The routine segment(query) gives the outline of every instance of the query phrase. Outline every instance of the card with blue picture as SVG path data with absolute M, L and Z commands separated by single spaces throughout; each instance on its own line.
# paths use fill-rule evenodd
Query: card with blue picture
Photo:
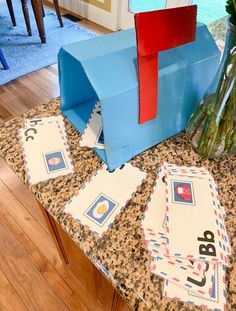
M 192 167 L 177 167 L 173 165 L 164 164 L 166 189 L 165 193 L 166 199 L 166 212 L 167 224 L 166 233 L 168 242 L 166 247 L 169 256 L 177 256 L 183 258 L 191 258 L 197 260 L 205 260 L 213 262 L 219 262 L 226 265 L 229 265 L 228 256 L 230 253 L 230 245 L 222 216 L 222 208 L 220 204 L 216 185 L 210 173 L 201 168 L 199 169 Z
M 48 173 L 52 173 L 58 171 L 67 169 L 68 166 L 66 161 L 63 149 L 62 150 L 58 150 L 54 151 L 44 154 L 44 158 L 46 167 Z
M 74 169 L 67 140 L 64 122 L 62 116 L 54 116 L 46 118 L 37 117 L 25 120 L 25 127 L 19 130 L 19 134 L 21 140 L 24 157 L 26 173 L 30 184 L 35 184 L 42 181 L 68 174 L 73 173 Z
M 172 180 L 172 197 L 173 203 L 180 203 L 185 204 L 194 205 L 194 200 L 193 183 L 190 181 L 185 181 Z
M 116 209 L 117 208 L 119 204 L 101 192 L 84 214 L 87 217 L 95 223 L 102 227 Z
M 108 171 L 107 166 L 104 164 L 98 172 L 93 176 L 91 180 L 84 185 L 79 191 L 77 195 L 72 198 L 66 205 L 64 209 L 65 213 L 69 214 L 80 223 L 87 227 L 92 231 L 99 236 L 102 236 L 108 229 L 124 208 L 127 202 L 145 178 L 146 174 L 130 164 L 128 163 L 112 172 Z

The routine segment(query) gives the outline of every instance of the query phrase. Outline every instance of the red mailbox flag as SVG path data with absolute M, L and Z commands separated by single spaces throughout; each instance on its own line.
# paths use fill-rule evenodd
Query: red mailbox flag
M 197 8 L 196 4 L 191 6 L 181 7 L 148 12 L 139 13 L 135 14 L 135 22 L 137 46 L 138 64 L 139 94 L 139 123 L 141 124 L 151 120 L 157 116 L 158 81 L 158 52 L 177 47 L 195 40 L 196 30 L 196 24 Z

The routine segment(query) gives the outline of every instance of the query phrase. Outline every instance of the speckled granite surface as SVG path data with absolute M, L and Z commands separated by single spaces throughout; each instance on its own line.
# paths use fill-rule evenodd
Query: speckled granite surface
M 226 30 L 227 22 L 227 18 L 229 17 L 225 17 L 221 19 L 208 25 L 208 28 L 212 34 L 214 39 L 216 40 L 220 40 L 224 41 L 225 39 Z
M 231 259 L 232 266 L 227 270 L 227 290 L 229 294 L 227 305 L 230 311 L 236 310 L 236 207 L 235 203 L 236 185 L 236 157 L 229 157 L 217 162 L 202 159 L 193 151 L 184 134 L 180 134 L 144 152 L 130 162 L 148 173 L 145 181 L 128 203 L 119 220 L 113 223 L 106 237 L 100 239 L 94 236 L 90 231 L 85 229 L 73 219 L 62 212 L 63 207 L 70 197 L 74 195 L 89 178 L 102 164 L 98 157 L 88 148 L 79 147 L 79 135 L 67 121 L 66 125 L 70 147 L 75 166 L 75 174 L 64 176 L 29 187 L 25 174 L 21 146 L 17 138 L 17 130 L 22 127 L 25 117 L 59 115 L 59 100 L 54 100 L 0 126 L 0 155 L 31 190 L 42 204 L 71 237 L 84 251 L 93 262 L 105 268 L 109 273 L 111 282 L 135 310 L 174 311 L 200 310 L 200 308 L 167 299 L 162 299 L 162 290 L 163 282 L 161 278 L 150 274 L 147 268 L 149 257 L 142 244 L 141 233 L 141 218 L 146 207 L 147 201 L 150 196 L 159 165 L 162 160 L 180 165 L 186 165 L 205 166 L 213 175 L 219 187 L 220 201 L 225 206 L 227 213 L 226 225 L 231 240 L 233 253 Z

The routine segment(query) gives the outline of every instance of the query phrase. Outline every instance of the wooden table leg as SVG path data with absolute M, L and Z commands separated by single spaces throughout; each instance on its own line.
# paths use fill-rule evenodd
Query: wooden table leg
M 59 5 L 58 0 L 53 0 L 55 9 L 58 19 L 60 26 L 61 27 L 63 27 L 62 17 L 61 17 Z
M 26 27 L 27 27 L 27 31 L 29 36 L 32 36 L 32 34 L 30 22 L 29 13 L 27 4 L 27 0 L 21 0 L 22 8 L 25 21 Z
M 13 25 L 14 26 L 16 26 L 16 22 L 13 8 L 12 3 L 12 1 L 10 0 L 5 1 L 7 2 L 8 9 L 10 14 Z
M 42 11 L 41 0 L 31 0 L 31 2 L 34 14 L 36 21 L 36 22 L 38 29 L 40 38 L 42 43 L 46 43 L 45 29 L 44 27 L 43 16 Z

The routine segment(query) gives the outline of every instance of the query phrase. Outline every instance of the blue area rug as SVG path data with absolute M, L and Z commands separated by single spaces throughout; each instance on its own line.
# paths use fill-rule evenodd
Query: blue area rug
M 3 70 L 0 63 L 0 85 L 2 85 L 17 78 L 57 62 L 57 55 L 61 46 L 70 43 L 90 38 L 96 36 L 96 34 L 67 19 L 63 19 L 64 26 L 62 29 L 59 25 L 57 18 L 53 12 L 45 9 L 45 16 L 44 21 L 47 40 L 47 44 L 41 44 L 32 10 L 30 4 L 28 4 L 30 13 L 30 17 L 33 36 L 29 37 L 27 33 L 22 11 L 20 0 L 13 0 L 14 11 L 16 17 L 17 27 L 13 27 L 7 7 L 6 1 L 0 2 L 0 47 L 3 52 L 8 64 L 10 68 L 9 70 Z
M 227 15 L 226 11 L 225 13 L 225 8 L 226 0 L 193 0 L 193 3 L 198 5 L 198 21 L 199 21 L 208 25 L 209 24 Z M 131 9 L 135 12 L 149 11 L 159 9 L 164 7 L 166 2 L 166 0 L 131 0 Z

